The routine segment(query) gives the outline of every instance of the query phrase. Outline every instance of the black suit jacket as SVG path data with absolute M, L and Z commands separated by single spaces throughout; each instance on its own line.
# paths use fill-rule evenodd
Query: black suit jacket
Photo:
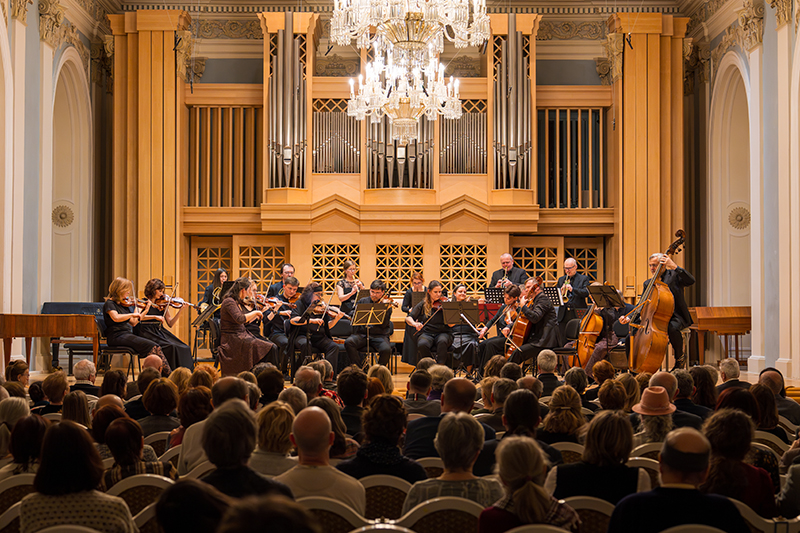
M 685 298 L 683 289 L 694 284 L 696 280 L 693 276 L 682 268 L 679 267 L 674 270 L 666 270 L 661 277 L 661 281 L 667 284 L 673 295 L 675 304 L 673 314 L 673 318 L 678 317 L 682 323 L 681 329 L 690 326 L 693 322 L 691 318 Z M 650 281 L 649 279 L 644 284 L 645 288 Z
M 678 411 L 689 413 L 699 416 L 703 420 L 709 417 L 713 412 L 710 408 L 696 404 L 690 398 L 682 398 L 673 400 L 673 403 L 676 407 Z
M 749 390 L 751 386 L 750 382 L 742 381 L 738 379 L 729 379 L 716 387 L 717 392 L 718 394 L 727 389 L 736 387 L 746 389 L 744 390 Z
M 83 394 L 91 395 L 99 397 L 99 393 L 100 387 L 94 385 L 82 383 L 77 383 L 70 386 L 70 391 L 81 391 L 85 393 Z
M 438 430 L 439 424 L 446 413 L 443 413 L 439 416 L 419 418 L 408 423 L 403 454 L 408 457 L 413 459 L 417 459 L 425 457 L 440 457 L 434 446 L 434 439 Z M 485 433 L 485 441 L 493 440 L 496 436 L 495 430 L 485 424 L 481 423 Z
M 283 282 L 282 280 L 278 282 L 271 285 L 268 289 L 267 297 L 275 297 L 280 295 L 283 288 Z
M 522 285 L 530 277 L 525 270 L 514 265 L 508 273 L 508 278 L 513 284 Z M 506 275 L 504 269 L 498 269 L 493 273 L 488 287 L 495 287 L 498 281 Z
M 559 346 L 558 333 L 555 309 L 547 296 L 542 292 L 536 296 L 531 304 L 520 308 L 521 312 L 533 323 L 533 327 L 525 343 L 542 348 L 551 348 Z
M 554 390 L 559 386 L 563 384 L 554 373 L 544 373 L 536 376 L 543 385 L 543 390 L 542 397 L 551 396 Z
M 683 427 L 691 427 L 698 430 L 701 430 L 702 424 L 702 420 L 700 416 L 684 411 L 678 410 L 676 404 L 676 410 L 672 414 L 673 427 L 676 429 Z M 631 423 L 635 431 L 638 430 L 640 419 L 639 415 L 636 413 L 631 413 L 629 416 Z
M 589 292 L 587 288 L 591 282 L 589 278 L 583 274 L 577 273 L 571 279 L 570 283 L 573 288 L 565 305 L 559 307 L 557 316 L 558 322 L 563 321 L 567 309 L 583 309 L 587 308 L 587 299 Z M 561 276 L 557 282 L 557 287 L 561 288 L 565 283 L 567 276 Z

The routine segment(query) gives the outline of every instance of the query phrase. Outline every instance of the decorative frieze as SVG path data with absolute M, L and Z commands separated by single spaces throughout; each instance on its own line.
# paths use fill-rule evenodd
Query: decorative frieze
M 315 76 L 344 77 L 353 77 L 358 75 L 360 67 L 360 58 L 346 58 L 334 53 L 329 56 L 318 57 L 315 61 Z
M 193 33 L 202 39 L 254 39 L 258 40 L 263 39 L 263 34 L 261 30 L 259 20 L 255 19 L 246 21 L 219 19 L 200 19 L 192 23 L 192 27 Z
M 569 21 L 550 21 L 544 20 L 539 23 L 539 29 L 535 39 L 540 40 L 551 40 L 555 39 L 564 40 L 580 39 L 587 40 L 601 40 L 606 36 L 607 30 L 607 25 L 605 21 L 596 21 L 582 22 L 578 23 Z
M 739 12 L 738 18 L 742 33 L 742 44 L 744 49 L 749 52 L 762 43 L 763 39 L 763 29 L 764 5 L 761 3 L 756 3 L 752 0 L 743 0 L 744 9 Z

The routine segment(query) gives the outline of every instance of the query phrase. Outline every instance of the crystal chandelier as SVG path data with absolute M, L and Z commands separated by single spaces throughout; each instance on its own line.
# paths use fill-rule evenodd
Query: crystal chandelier
M 392 137 L 402 144 L 406 144 L 417 136 L 418 120 L 423 114 L 430 120 L 436 120 L 439 114 L 449 119 L 458 119 L 463 114 L 459 97 L 459 82 L 451 77 L 449 83 L 445 83 L 444 66 L 432 59 L 424 70 L 394 65 L 389 57 L 389 63 L 385 65 L 382 56 L 377 56 L 376 60 L 366 66 L 366 78 L 359 74 L 357 94 L 354 80 L 350 79 L 351 91 L 347 109 L 348 115 L 362 121 L 369 115 L 372 122 L 380 122 L 384 114 L 392 120 Z

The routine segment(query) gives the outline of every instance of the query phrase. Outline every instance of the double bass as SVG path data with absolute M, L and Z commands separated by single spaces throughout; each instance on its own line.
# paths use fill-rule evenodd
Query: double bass
M 660 280 L 664 267 L 664 263 L 659 263 L 658 268 L 645 288 L 638 305 L 627 316 L 631 321 L 630 326 L 637 329 L 636 334 L 632 335 L 630 343 L 629 364 L 631 369 L 636 372 L 649 372 L 654 373 L 659 369 L 666 354 L 666 350 L 669 342 L 668 335 L 668 325 L 674 311 L 674 297 L 668 286 Z M 680 252 L 680 248 L 685 242 L 686 236 L 684 230 L 680 229 L 674 234 L 677 238 L 668 248 L 664 255 L 672 256 Z M 637 325 L 632 322 L 637 318 L 641 319 Z
M 513 323 L 506 341 L 506 346 L 505 359 L 509 360 L 512 354 L 518 349 L 520 349 L 530 334 L 534 324 L 525 316 L 521 309 L 518 309 L 516 318 Z M 534 283 L 526 296 L 527 299 L 526 306 L 530 306 L 533 302 L 533 294 L 537 287 L 541 286 L 543 282 L 543 277 L 537 276 Z

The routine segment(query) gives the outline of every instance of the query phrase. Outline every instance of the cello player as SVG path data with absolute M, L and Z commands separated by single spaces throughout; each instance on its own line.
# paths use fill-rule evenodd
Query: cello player
M 549 299 L 544 293 L 538 278 L 528 278 L 519 303 L 519 312 L 527 318 L 532 325 L 530 332 L 521 346 L 513 352 L 509 360 L 520 364 L 529 359 L 533 358 L 535 364 L 536 358 L 541 350 L 558 346 L 558 335 L 556 311 Z
M 669 342 L 673 347 L 675 359 L 675 364 L 672 370 L 683 367 L 685 363 L 685 355 L 683 351 L 683 339 L 681 330 L 691 325 L 692 321 L 684 295 L 684 288 L 693 285 L 696 281 L 693 276 L 674 262 L 668 255 L 661 253 L 654 253 L 649 257 L 648 264 L 652 276 L 661 264 L 666 268 L 661 275 L 660 281 L 664 282 L 669 288 L 674 298 L 674 310 L 668 325 L 668 332 Z M 630 322 L 627 316 L 620 317 L 620 323 L 625 324 Z M 646 288 L 651 279 L 649 279 L 643 283 Z M 632 328 L 632 335 L 637 332 Z
M 597 335 L 596 341 L 591 355 L 584 367 L 587 375 L 590 379 L 594 379 L 592 372 L 594 365 L 601 360 L 606 358 L 610 350 L 618 345 L 619 341 L 613 329 L 613 324 L 622 317 L 629 311 L 633 309 L 633 305 L 627 304 L 622 307 L 617 308 L 611 307 L 607 308 L 595 307 L 593 312 L 601 317 L 603 321 L 602 328 Z M 598 286 L 603 284 L 600 282 L 594 282 L 589 286 Z

